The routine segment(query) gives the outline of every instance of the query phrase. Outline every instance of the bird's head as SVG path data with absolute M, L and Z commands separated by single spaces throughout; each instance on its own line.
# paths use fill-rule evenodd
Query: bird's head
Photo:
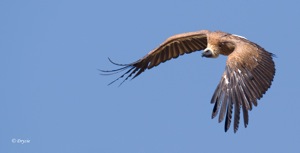
M 226 45 L 227 43 L 223 42 L 225 41 L 221 39 L 228 35 L 228 34 L 223 32 L 217 31 L 218 32 L 213 32 L 208 34 L 207 39 L 207 45 L 202 54 L 202 57 L 212 58 L 216 58 L 221 54 L 227 53 L 227 51 L 232 52 L 232 48 L 229 49 Z

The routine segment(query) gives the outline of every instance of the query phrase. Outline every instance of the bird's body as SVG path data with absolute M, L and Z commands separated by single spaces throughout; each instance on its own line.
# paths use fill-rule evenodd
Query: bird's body
M 105 73 L 112 74 L 128 69 L 127 71 L 112 83 L 121 78 L 125 77 L 124 81 L 121 84 L 130 77 L 135 78 L 147 69 L 150 69 L 166 61 L 184 54 L 193 52 L 203 50 L 202 57 L 213 58 L 217 58 L 220 54 L 228 57 L 225 70 L 220 82 L 216 89 L 210 102 L 216 105 L 214 105 L 212 116 L 214 118 L 220 111 L 219 120 L 220 123 L 225 117 L 225 132 L 229 129 L 231 121 L 232 115 L 234 115 L 234 132 L 236 132 L 238 128 L 240 115 L 240 111 L 242 108 L 245 128 L 248 124 L 248 110 L 252 110 L 252 105 L 257 106 L 257 100 L 261 98 L 271 85 L 275 74 L 275 65 L 272 58 L 273 54 L 268 52 L 258 45 L 250 41 L 243 37 L 219 31 L 211 32 L 207 30 L 201 30 L 201 31 L 178 34 L 170 37 L 157 48 L 151 51 L 145 56 L 137 61 L 130 64 L 118 64 L 111 61 L 113 63 L 123 67 L 119 69 L 108 71 L 100 70 Z

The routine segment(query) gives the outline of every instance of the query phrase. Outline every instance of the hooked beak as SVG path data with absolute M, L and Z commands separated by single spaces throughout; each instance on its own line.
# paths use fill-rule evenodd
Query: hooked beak
M 212 51 L 208 49 L 205 49 L 203 53 L 202 52 L 202 57 L 205 57 L 210 58 L 208 57 L 213 57 Z

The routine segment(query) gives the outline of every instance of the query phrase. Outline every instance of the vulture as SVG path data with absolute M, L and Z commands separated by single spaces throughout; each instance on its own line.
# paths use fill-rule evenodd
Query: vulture
M 240 117 L 240 111 L 242 111 L 245 129 L 247 127 L 249 120 L 248 111 L 252 110 L 252 106 L 257 106 L 257 102 L 271 86 L 275 73 L 275 65 L 273 59 L 275 55 L 267 51 L 257 44 L 248 40 L 244 37 L 220 31 L 216 31 L 200 30 L 202 31 L 190 32 L 174 35 L 165 40 L 161 45 L 151 51 L 142 58 L 130 64 L 118 64 L 109 59 L 110 62 L 121 67 L 114 70 L 100 70 L 102 74 L 107 75 L 115 74 L 122 71 L 126 70 L 124 74 L 109 84 L 109 85 L 121 78 L 124 78 L 120 85 L 129 78 L 133 79 L 138 76 L 147 69 L 150 69 L 162 63 L 185 54 L 203 50 L 202 57 L 211 58 L 216 58 L 220 55 L 228 56 L 225 69 L 220 81 L 211 99 L 211 103 L 214 104 L 212 112 L 212 118 L 216 117 L 219 112 L 218 121 L 221 122 L 225 119 L 225 133 L 230 127 L 233 115 L 233 129 L 235 134 L 238 130 Z

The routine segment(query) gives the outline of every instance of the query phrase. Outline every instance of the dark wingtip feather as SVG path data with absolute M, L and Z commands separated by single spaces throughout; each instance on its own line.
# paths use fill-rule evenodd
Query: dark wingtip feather
M 127 66 L 132 64 L 120 64 L 113 61 L 108 57 L 108 59 L 112 64 L 120 66 Z
M 276 54 L 270 53 L 272 57 L 277 58 L 278 58 Z
M 110 85 L 116 82 L 117 81 L 122 78 L 126 78 L 118 85 L 120 86 L 134 74 L 139 70 L 141 70 L 142 69 L 136 66 L 136 64 L 141 61 L 139 59 L 138 61 L 128 64 L 120 64 L 113 61 L 109 58 L 107 59 L 113 64 L 119 66 L 121 66 L 121 68 L 112 70 L 105 70 L 97 69 L 101 72 L 100 75 L 111 75 L 116 74 L 125 70 L 127 71 L 119 77 L 113 81 L 108 84 L 109 85 Z M 135 75 L 132 79 L 136 77 L 137 75 Z M 141 73 L 140 71 L 138 75 L 140 74 Z M 130 69 L 128 70 L 127 69 Z
M 100 75 L 112 75 L 120 72 L 133 66 L 131 65 L 133 64 L 121 64 L 114 62 L 108 57 L 108 60 L 113 64 L 118 66 L 122 66 L 121 68 L 112 70 L 106 70 L 99 69 L 97 70 L 101 71 Z

